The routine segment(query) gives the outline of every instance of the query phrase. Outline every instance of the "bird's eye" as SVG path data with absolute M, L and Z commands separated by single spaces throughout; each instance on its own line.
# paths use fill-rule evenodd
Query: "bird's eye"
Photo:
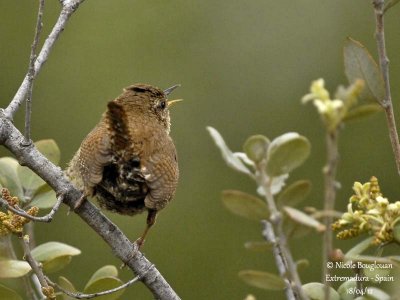
M 165 109 L 166 107 L 166 101 L 164 100 L 162 100 L 159 105 L 159 106 L 161 109 Z

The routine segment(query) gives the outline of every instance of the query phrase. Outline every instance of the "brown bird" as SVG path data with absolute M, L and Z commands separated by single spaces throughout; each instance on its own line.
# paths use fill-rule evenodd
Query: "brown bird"
M 149 229 L 155 222 L 158 211 L 164 208 L 174 196 L 178 181 L 179 173 L 176 150 L 173 141 L 170 136 L 170 122 L 169 107 L 182 99 L 168 101 L 167 96 L 180 85 L 173 86 L 163 91 L 158 88 L 145 84 L 135 84 L 124 89 L 123 93 L 114 100 L 108 103 L 106 112 L 102 116 L 101 120 L 83 141 L 70 163 L 66 173 L 77 188 L 82 190 L 84 196 L 78 203 L 76 208 L 80 206 L 83 200 L 88 196 L 97 198 L 101 207 L 124 215 L 135 215 L 144 211 L 148 212 L 146 229 L 140 238 L 136 241 L 139 247 L 142 245 Z

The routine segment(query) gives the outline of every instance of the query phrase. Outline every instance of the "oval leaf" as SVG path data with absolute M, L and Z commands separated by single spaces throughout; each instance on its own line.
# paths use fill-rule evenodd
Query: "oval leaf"
M 297 209 L 286 206 L 283 208 L 285 212 L 292 220 L 304 225 L 314 228 L 319 232 L 321 232 L 325 231 L 326 227 L 326 226 L 321 223 L 310 216 Z
M 307 180 L 300 180 L 295 182 L 289 186 L 279 195 L 277 199 L 277 203 L 278 207 L 287 206 L 294 206 L 298 204 L 304 200 L 307 196 L 309 193 L 311 189 L 311 182 Z
M 345 259 L 347 260 L 351 260 L 355 258 L 367 249 L 372 246 L 372 242 L 374 238 L 375 237 L 369 237 L 359 243 L 348 251 L 345 255 Z
M 46 273 L 53 273 L 61 270 L 71 262 L 72 258 L 70 255 L 66 255 L 64 256 L 60 256 L 50 260 L 43 262 L 43 268 Z
M 62 276 L 61 275 L 58 279 L 58 284 L 64 289 L 71 292 L 76 292 L 76 290 L 72 283 L 66 278 Z M 69 296 L 63 293 L 62 292 L 61 296 L 63 300 L 74 300 L 75 298 Z
M 17 169 L 19 165 L 17 161 L 13 158 L 9 157 L 2 157 L 0 160 L 0 182 L 2 186 L 7 188 L 10 192 L 12 196 L 16 196 L 22 201 L 24 200 L 22 187 L 19 179 L 17 175 Z
M 86 287 L 85 288 L 92 284 L 94 282 L 102 278 L 107 277 L 117 277 L 118 275 L 118 271 L 116 267 L 112 265 L 106 265 L 96 271 L 92 276 L 88 282 Z
M 298 223 L 289 218 L 285 215 L 283 221 L 283 229 L 287 237 L 294 238 L 301 238 L 312 233 L 313 228 Z
M 393 232 L 394 238 L 396 242 L 400 243 L 400 225 L 398 225 L 394 227 Z
M 29 196 L 34 194 L 34 192 L 42 186 L 46 184 L 46 182 L 42 179 L 40 177 L 27 167 L 22 166 L 18 164 L 17 171 L 18 177 L 25 191 L 25 195 Z
M 352 83 L 358 79 L 362 79 L 365 83 L 363 92 L 361 94 L 360 98 L 368 101 L 375 100 L 379 102 L 383 101 L 385 97 L 385 92 L 383 78 L 378 66 L 366 48 L 359 42 L 351 38 L 348 38 L 344 46 L 344 57 L 345 73 L 350 83 Z
M 353 109 L 348 112 L 347 113 L 343 119 L 345 121 L 350 121 L 358 119 L 369 116 L 375 113 L 379 112 L 383 110 L 381 106 L 378 104 L 365 104 L 367 105 L 362 105 L 357 107 Z
M 50 160 L 53 164 L 58 165 L 60 160 L 60 150 L 56 142 L 52 139 L 43 139 L 45 140 L 40 140 L 34 143 L 38 151 L 42 153 L 46 158 Z
M 228 210 L 237 215 L 253 220 L 257 221 L 264 220 L 269 218 L 269 211 L 267 206 L 265 202 L 260 199 L 256 197 L 240 191 L 232 190 L 227 190 L 222 192 L 222 199 L 223 203 Z
M 224 140 L 217 130 L 211 127 L 207 127 L 207 131 L 208 130 L 216 145 L 220 150 L 223 158 L 229 167 L 230 167 L 238 171 L 249 175 L 251 174 L 249 170 L 241 160 L 231 152 L 231 151 L 226 145 Z
M 85 293 L 89 294 L 108 290 L 116 288 L 124 283 L 120 279 L 113 277 L 104 277 L 94 281 L 84 289 L 84 293 Z M 112 300 L 120 298 L 123 293 L 124 293 L 125 289 L 123 289 L 113 293 L 98 297 L 96 297 L 96 299 L 107 300 Z
M 309 156 L 311 147 L 309 142 L 306 137 L 301 136 L 297 133 L 287 133 L 278 137 L 271 142 L 268 152 L 267 157 L 267 161 L 266 170 L 268 174 L 272 177 L 279 176 L 290 172 L 301 165 Z
M 253 270 L 244 270 L 239 272 L 239 277 L 249 285 L 268 290 L 282 290 L 285 288 L 285 284 L 283 279 L 277 275 L 266 272 Z
M 347 281 L 340 285 L 337 291 L 341 298 L 341 300 L 354 300 L 354 295 L 350 294 L 349 291 L 355 289 L 357 285 L 356 281 L 352 280 L 348 281 Z
M 82 252 L 80 250 L 76 248 L 69 245 L 58 242 L 48 242 L 35 247 L 32 251 L 32 255 L 34 259 L 40 262 L 47 262 L 56 258 L 64 256 L 73 256 L 78 255 Z
M 266 155 L 270 142 L 267 137 L 266 137 L 262 135 L 254 135 L 250 137 L 249 137 L 244 144 L 243 148 L 248 158 L 255 162 L 260 162 L 261 160 L 266 158 Z
M 17 292 L 5 286 L 0 284 L 0 299 L 15 300 L 23 300 L 21 296 L 19 296 Z
M 272 243 L 265 241 L 249 241 L 244 244 L 245 248 L 249 250 L 262 252 L 267 251 L 272 249 L 274 245 Z
M 47 184 L 43 186 L 35 193 L 35 194 L 30 205 L 31 206 L 35 206 L 39 208 L 39 209 L 43 209 L 52 208 L 55 204 L 57 200 L 56 195 L 56 194 Z
M 21 277 L 25 275 L 30 272 L 31 268 L 29 264 L 27 262 L 18 260 L 0 260 L 0 278 L 16 278 Z
M 310 282 L 312 283 L 307 283 L 302 286 L 305 293 L 310 299 L 311 300 L 325 300 L 325 285 L 321 283 L 315 282 Z M 330 291 L 329 295 L 329 300 L 340 300 L 340 297 L 338 293 L 331 287 L 329 287 Z
M 296 267 L 298 271 L 304 270 L 304 269 L 308 268 L 310 264 L 309 260 L 305 259 L 301 259 L 297 261 L 296 262 Z

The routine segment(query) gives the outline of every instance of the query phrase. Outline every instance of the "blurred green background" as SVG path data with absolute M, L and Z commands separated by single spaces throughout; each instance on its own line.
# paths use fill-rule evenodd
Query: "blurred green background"
M 272 138 L 289 131 L 296 131 L 308 137 L 312 144 L 312 155 L 304 165 L 293 173 L 289 181 L 306 177 L 313 181 L 313 191 L 304 205 L 322 208 L 323 180 L 321 173 L 325 157 L 324 136 L 320 121 L 312 105 L 302 106 L 299 99 L 307 93 L 312 80 L 323 77 L 332 92 L 340 84 L 347 84 L 343 70 L 342 45 L 346 37 L 350 36 L 360 41 L 375 55 L 374 16 L 370 1 L 354 0 L 209 1 L 86 0 L 69 22 L 34 85 L 32 134 L 34 139 L 54 138 L 62 150 L 62 167 L 66 165 L 84 137 L 98 121 L 108 101 L 119 95 L 123 87 L 140 81 L 165 88 L 179 82 L 183 85 L 172 96 L 186 100 L 172 109 L 172 134 L 178 150 L 181 175 L 179 187 L 174 201 L 162 212 L 143 249 L 146 255 L 156 266 L 183 299 L 242 299 L 250 292 L 260 299 L 284 299 L 283 293 L 263 291 L 246 285 L 236 275 L 242 269 L 276 270 L 271 253 L 254 253 L 243 249 L 244 241 L 261 239 L 261 225 L 231 215 L 221 206 L 220 190 L 233 188 L 255 194 L 255 186 L 249 179 L 227 168 L 204 127 L 210 125 L 218 129 L 233 150 L 240 151 L 243 143 L 249 135 L 259 133 Z M 338 178 L 342 186 L 337 199 L 337 209 L 344 211 L 354 180 L 366 182 L 372 174 L 379 178 L 384 193 L 391 201 L 398 200 L 399 186 L 383 113 L 367 119 L 349 124 L 341 134 L 340 145 L 341 157 Z M 7 106 L 20 84 L 27 69 L 37 10 L 37 1 L 1 0 L 0 5 L 0 107 Z M 61 272 L 51 276 L 65 275 L 81 290 L 94 271 L 105 264 L 120 265 L 104 242 L 73 214 L 67 216 L 63 207 L 52 224 L 37 224 L 37 243 L 56 239 L 80 248 L 83 253 Z M 308 258 L 312 264 L 302 275 L 303 282 L 320 281 L 321 237 L 316 235 L 292 241 L 295 259 Z M 393 99 L 399 99 L 398 81 L 400 72 L 398 6 L 388 13 L 386 33 L 393 88 Z M 139 236 L 145 225 L 145 215 L 133 218 L 106 213 L 133 241 Z M 57 0 L 46 1 L 42 43 L 59 15 L 60 5 Z M 143 284 L 137 284 L 126 292 L 122 299 L 153 299 Z M 23 108 L 15 118 L 16 126 L 23 128 Z M 130 270 L 121 270 L 123 280 L 131 278 Z M 352 243 L 336 242 L 336 246 L 348 249 Z M 6 150 L 1 149 L 0 154 L 9 155 Z

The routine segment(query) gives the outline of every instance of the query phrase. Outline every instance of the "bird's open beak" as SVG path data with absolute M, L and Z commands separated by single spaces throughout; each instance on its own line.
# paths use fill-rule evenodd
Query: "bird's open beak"
M 168 100 L 167 103 L 168 107 L 170 107 L 176 103 L 183 101 L 183 99 L 177 99 L 173 100 Z
M 165 90 L 164 91 L 165 95 L 168 96 L 172 91 L 181 86 L 180 84 L 177 84 L 173 86 L 168 88 Z

